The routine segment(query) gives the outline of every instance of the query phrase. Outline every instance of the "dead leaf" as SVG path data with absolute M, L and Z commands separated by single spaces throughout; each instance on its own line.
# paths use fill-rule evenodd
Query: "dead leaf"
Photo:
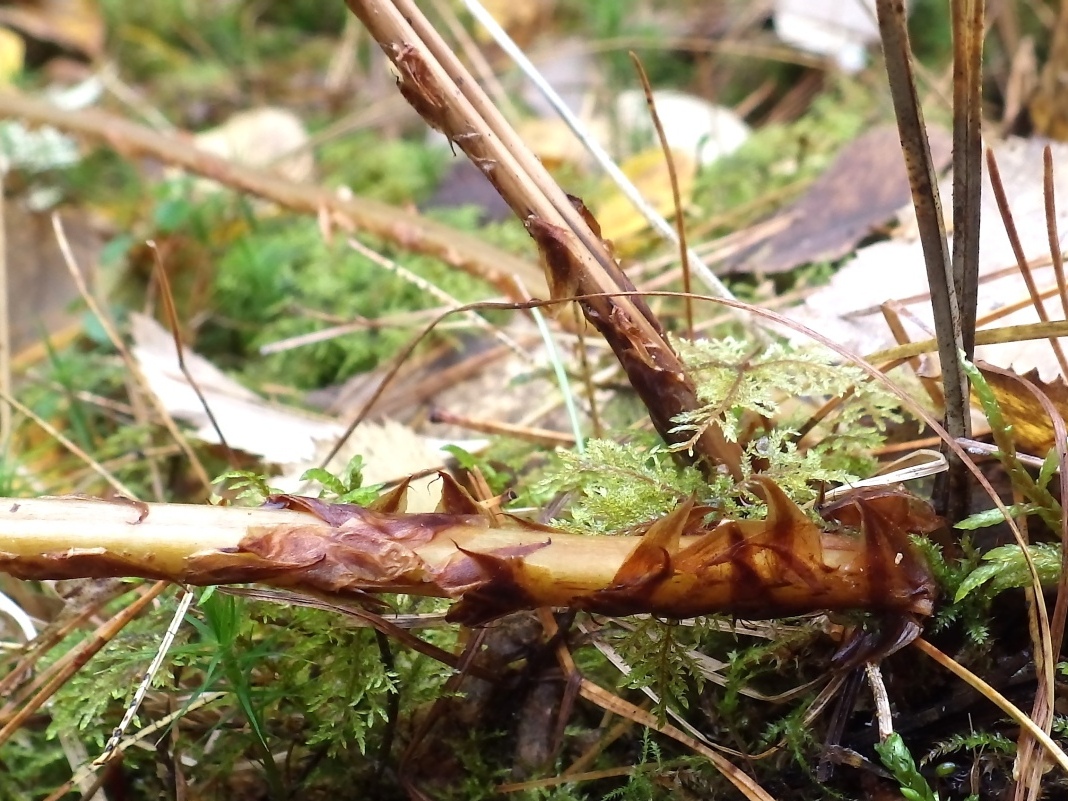
M 1032 393 L 1019 382 L 996 371 L 984 370 L 983 375 L 993 392 L 1004 416 L 1012 425 L 1013 438 L 1019 450 L 1043 458 L 1055 445 L 1055 432 L 1051 421 L 1045 410 Z M 1048 383 L 1040 380 L 1035 370 L 1020 376 L 1038 387 L 1050 400 L 1064 418 L 1068 421 L 1068 385 L 1060 378 Z
M 271 478 L 272 485 L 291 492 L 302 486 L 301 475 L 309 468 L 317 466 L 346 428 L 341 422 L 288 406 L 270 403 L 220 371 L 206 359 L 188 348 L 182 353 L 188 371 L 192 375 L 230 447 L 262 458 L 267 463 L 283 467 L 282 475 Z M 150 317 L 131 313 L 132 350 L 150 388 L 173 417 L 193 426 L 196 439 L 219 444 L 219 437 L 192 385 L 181 372 L 172 336 Z M 364 457 L 364 483 L 373 484 L 394 480 L 410 474 L 443 466 L 448 455 L 440 449 L 445 443 L 421 436 L 405 425 L 388 421 L 362 424 L 327 468 L 337 473 L 356 453 Z M 428 479 L 411 496 L 410 508 L 416 511 L 433 509 L 438 501 L 430 492 Z M 477 450 L 484 442 L 462 442 L 467 449 Z
M 35 0 L 31 2 L 19 2 L 0 6 L 0 25 L 4 25 L 40 41 L 48 42 L 95 60 L 103 56 L 105 36 L 105 23 L 97 0 Z
M 859 354 L 873 353 L 897 344 L 878 308 L 886 300 L 899 300 L 911 316 L 901 321 L 912 340 L 931 338 L 933 326 L 926 271 L 914 224 L 906 219 L 894 238 L 862 249 L 836 273 L 829 285 L 809 295 L 805 302 L 789 311 L 789 316 Z M 1025 257 L 1034 265 L 1049 264 L 1049 251 L 1043 203 L 1042 150 L 1046 143 L 1038 140 L 1010 139 L 994 147 Z M 982 225 L 980 239 L 978 313 L 979 319 L 1029 297 L 1003 226 L 987 179 L 982 184 Z M 1024 375 L 1034 369 L 1043 383 L 1052 381 L 1061 373 L 1048 343 L 1044 339 L 977 347 L 976 358 Z M 1060 232 L 1068 231 L 1068 145 L 1053 144 L 1055 191 L 1058 199 L 1057 222 Z M 1029 304 L 996 320 L 995 326 L 1021 325 L 1039 321 L 1034 308 Z M 1057 286 L 1051 267 L 1036 265 L 1032 269 L 1039 292 Z M 940 186 L 944 214 L 952 214 L 952 178 L 945 178 Z M 1052 319 L 1062 319 L 1059 300 L 1045 302 Z
M 309 147 L 309 136 L 302 121 L 289 110 L 273 107 L 263 107 L 237 113 L 220 126 L 198 134 L 193 138 L 197 147 L 209 153 L 247 166 L 268 168 L 286 179 L 296 182 L 306 182 L 313 178 L 315 165 L 313 153 Z
M 649 148 L 622 162 L 621 169 L 635 185 L 651 206 L 663 216 L 669 218 L 674 217 L 674 203 L 668 169 L 663 152 L 658 148 Z M 599 221 L 604 238 L 612 241 L 621 254 L 632 252 L 639 243 L 633 242 L 634 237 L 646 231 L 649 225 L 645 218 L 621 192 L 613 187 L 600 203 L 595 203 L 595 217 Z M 697 164 L 690 157 L 678 152 L 672 153 L 678 177 L 681 201 L 684 208 L 691 198 Z
M 756 272 L 771 274 L 787 271 L 803 264 L 840 259 L 848 254 L 859 242 L 889 220 L 910 202 L 911 196 L 896 127 L 887 125 L 872 129 L 844 147 L 831 165 L 809 188 L 803 196 L 779 213 L 790 221 L 786 227 L 724 261 L 720 268 L 727 272 Z M 929 126 L 929 134 L 933 158 L 937 169 L 942 170 L 949 164 L 952 142 L 948 132 L 936 126 Z

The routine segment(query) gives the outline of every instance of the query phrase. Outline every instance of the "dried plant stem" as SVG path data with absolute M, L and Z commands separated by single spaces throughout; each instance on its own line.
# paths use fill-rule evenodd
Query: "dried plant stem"
M 691 283 L 689 249 L 687 244 L 685 223 L 678 178 L 673 156 L 668 139 L 657 110 L 652 87 L 641 61 L 634 52 L 629 52 L 630 56 L 637 72 L 644 91 L 651 118 L 664 155 L 670 181 L 674 209 L 684 293 L 685 293 L 686 335 L 690 340 L 694 338 L 693 302 L 691 296 Z
M 1049 243 L 1052 263 L 1057 281 L 1058 292 L 1064 316 L 1068 319 L 1068 281 L 1066 281 L 1056 216 L 1056 204 L 1054 188 L 1054 174 L 1051 147 L 1047 144 L 1043 149 L 1044 203 Z
M 37 709 L 42 705 L 128 623 L 142 611 L 169 586 L 164 582 L 157 582 L 96 632 L 93 637 L 82 644 L 78 649 L 68 652 L 61 661 L 53 664 L 37 692 L 23 707 L 8 718 L 0 732 L 0 744 L 8 741 Z M 10 700 L 3 711 L 6 715 L 10 710 Z
M 682 249 L 684 263 L 689 262 L 710 293 L 718 297 L 733 298 L 733 294 L 712 271 L 697 253 L 687 247 L 685 240 L 644 197 L 594 137 L 590 135 L 583 123 L 568 107 L 553 87 L 541 74 L 536 67 L 478 0 L 462 0 L 468 10 L 539 91 L 584 146 L 587 151 L 650 225 L 665 241 Z M 747 319 L 742 315 L 735 315 L 740 319 Z
M 542 291 L 545 279 L 535 265 L 454 228 L 370 199 L 342 195 L 329 189 L 285 180 L 266 171 L 242 166 L 200 150 L 188 142 L 95 108 L 68 112 L 47 102 L 4 90 L 0 94 L 0 118 L 19 118 L 32 125 L 49 125 L 72 134 L 101 140 L 127 157 L 146 156 L 210 179 L 233 189 L 266 199 L 292 211 L 315 215 L 325 212 L 351 223 L 356 229 L 382 238 L 404 249 L 437 257 L 447 264 L 488 281 L 506 296 L 514 296 L 515 288 L 510 276 L 520 274 L 533 293 Z
M 1054 740 L 1026 714 L 996 689 L 922 638 L 918 638 L 913 641 L 913 645 L 966 683 L 997 706 L 1039 742 L 1048 754 L 1064 771 L 1068 771 L 1068 756 Z
M 52 221 L 56 240 L 69 274 L 83 300 L 98 322 L 122 359 L 128 374 L 144 392 L 145 397 L 158 414 L 161 421 L 188 460 L 190 467 L 208 495 L 211 491 L 211 479 L 192 446 L 178 427 L 172 415 L 157 395 L 149 389 L 149 385 L 138 363 L 133 357 L 111 318 L 89 289 L 84 276 L 77 262 L 58 214 L 53 214 Z M 136 498 L 135 494 L 128 490 L 122 494 L 130 498 Z
M 1061 320 L 1045 323 L 1033 323 L 980 330 L 976 332 L 976 345 L 987 345 L 1068 336 L 1068 321 Z M 902 360 L 923 354 L 934 352 L 939 344 L 935 339 L 928 339 L 911 342 L 876 352 L 866 356 L 865 360 L 874 363 Z
M 1042 323 L 1049 323 L 1050 319 L 1041 295 L 1035 282 L 1031 267 L 1025 256 L 1001 177 L 999 168 L 992 150 L 988 149 L 986 155 L 988 171 L 992 190 L 1011 246 L 1031 301 Z M 1058 339 L 1050 336 L 1049 341 L 1062 375 L 1068 375 L 1068 361 Z
M 586 317 L 608 341 L 646 407 L 658 432 L 667 442 L 688 448 L 687 458 L 710 472 L 723 465 L 737 480 L 742 478 L 740 446 L 726 439 L 718 427 L 712 426 L 690 445 L 674 431 L 676 416 L 699 407 L 695 385 L 644 300 L 617 294 L 634 288 L 618 267 L 591 216 L 563 192 L 411 0 L 347 0 L 350 6 L 398 70 L 400 91 L 431 127 L 441 131 L 480 168 L 528 229 L 542 253 L 553 298 L 587 295 L 581 304 Z
M 982 157 L 981 125 L 982 103 L 981 90 L 985 8 L 985 0 L 952 0 L 954 58 L 953 69 L 953 135 L 954 139 L 953 154 L 953 230 L 952 275 L 961 318 L 963 350 L 967 359 L 973 359 L 977 308 L 978 268 L 981 201 Z
M 609 692 L 580 674 L 571 654 L 561 641 L 556 648 L 558 661 L 566 676 L 579 678 L 579 696 L 599 706 L 607 712 L 611 712 L 674 739 L 707 759 L 750 801 L 774 801 L 772 797 L 750 777 L 707 743 L 693 736 L 642 708 L 630 703 L 613 692 Z M 554 619 L 543 610 L 539 610 L 539 616 L 548 637 L 553 638 L 557 636 L 559 629 Z
M 890 88 L 928 276 L 945 400 L 945 427 L 951 437 L 970 437 L 969 390 L 960 356 L 965 346 L 959 291 L 971 292 L 965 270 L 972 265 L 971 243 L 963 243 L 958 251 L 958 262 L 962 273 L 961 282 L 969 286 L 957 287 L 948 247 L 937 180 L 914 76 L 914 66 L 907 31 L 904 0 L 877 0 L 878 18 Z M 967 513 L 967 468 L 943 445 L 943 452 L 949 461 L 949 470 L 936 490 L 941 510 L 956 520 Z M 955 133 L 955 147 L 972 146 L 972 131 Z M 967 119 L 960 114 L 955 122 L 960 123 Z M 974 312 L 970 321 L 974 330 Z M 971 181 L 969 190 L 977 184 Z
M 497 524 L 452 482 L 445 479 L 448 513 L 401 514 L 405 487 L 390 493 L 377 511 L 290 496 L 275 496 L 275 503 L 291 509 L 245 509 L 161 504 L 145 506 L 76 499 L 0 500 L 0 570 L 28 579 L 138 575 L 197 585 L 256 582 L 359 598 L 368 592 L 399 592 L 455 599 L 449 619 L 474 624 L 520 609 L 569 606 L 612 614 L 652 613 L 681 618 L 717 612 L 762 617 L 851 608 L 929 614 L 934 590 L 927 568 L 908 541 L 909 534 L 929 531 L 937 524 L 926 505 L 901 492 L 871 489 L 825 509 L 839 530 L 822 531 L 768 479 L 754 485 L 766 498 L 770 513 L 766 521 L 725 521 L 709 527 L 702 522 L 708 510 L 685 503 L 647 527 L 642 536 L 587 537 L 532 524 Z

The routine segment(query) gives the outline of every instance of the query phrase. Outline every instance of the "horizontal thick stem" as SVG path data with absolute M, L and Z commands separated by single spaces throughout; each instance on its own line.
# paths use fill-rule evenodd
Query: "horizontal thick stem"
M 77 499 L 0 500 L 0 570 L 28 579 L 121 576 L 160 578 L 197 585 L 255 582 L 345 595 L 384 592 L 430 595 L 454 599 L 451 619 L 474 624 L 517 610 L 545 606 L 566 606 L 611 614 L 652 613 L 676 618 L 724 612 L 753 618 L 847 609 L 929 614 L 935 592 L 927 567 L 908 541 L 908 534 L 929 531 L 935 520 L 923 503 L 901 492 L 886 490 L 857 495 L 825 509 L 826 526 L 816 525 L 769 480 L 759 481 L 770 511 L 767 520 L 704 522 L 710 510 L 685 503 L 645 528 L 640 536 L 583 536 L 511 519 L 491 519 L 454 491 L 448 511 L 405 515 L 399 492 L 376 510 L 285 495 L 272 499 L 276 508 L 247 509 L 162 504 L 146 505 Z

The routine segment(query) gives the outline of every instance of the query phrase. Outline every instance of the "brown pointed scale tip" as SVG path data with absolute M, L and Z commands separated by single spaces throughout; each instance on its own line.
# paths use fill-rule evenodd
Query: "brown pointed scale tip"
M 825 610 L 864 609 L 877 612 L 926 615 L 932 611 L 936 588 L 926 563 L 909 540 L 909 535 L 929 533 L 940 524 L 928 505 L 900 489 L 863 490 L 824 509 L 829 526 L 818 526 L 770 480 L 759 476 L 753 480 L 770 509 L 766 520 L 705 522 L 708 511 L 688 501 L 649 525 L 639 537 L 587 537 L 532 525 L 492 526 L 484 514 L 389 515 L 365 510 L 335 527 L 327 536 L 317 527 L 312 544 L 298 531 L 283 536 L 246 538 L 240 546 L 269 561 L 290 564 L 294 572 L 286 579 L 328 590 L 401 591 L 456 599 L 449 618 L 469 624 L 481 623 L 505 613 L 540 606 L 574 607 L 607 614 L 651 613 L 674 618 L 716 613 L 768 618 Z M 337 565 L 358 564 L 361 568 L 345 585 Z M 313 563 L 299 557 L 310 550 L 322 557 Z M 328 513 L 320 518 L 336 521 L 337 515 Z
M 0 501 L 0 570 L 28 579 L 137 576 L 199 585 L 256 582 L 361 597 L 368 593 L 395 592 L 452 598 L 451 620 L 474 625 L 510 612 L 543 606 L 577 608 L 609 614 L 649 613 L 676 618 L 713 614 L 768 618 L 822 611 L 861 610 L 898 615 L 928 615 L 932 610 L 936 590 L 928 567 L 908 536 L 928 533 L 940 524 L 928 505 L 900 489 L 862 490 L 823 509 L 825 524 L 816 524 L 768 478 L 753 479 L 769 506 L 767 520 L 707 522 L 708 510 L 685 501 L 634 536 L 583 536 L 508 518 L 496 522 L 456 485 L 447 483 L 441 512 L 403 514 L 399 494 L 373 509 L 289 495 L 272 496 L 269 508 L 249 509 L 155 504 L 144 511 L 102 501 L 48 499 Z

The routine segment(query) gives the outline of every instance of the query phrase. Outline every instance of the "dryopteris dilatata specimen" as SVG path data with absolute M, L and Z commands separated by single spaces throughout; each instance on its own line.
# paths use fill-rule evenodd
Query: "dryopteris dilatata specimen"
M 414 4 L 373 0 L 347 0 L 349 7 L 376 40 L 397 71 L 399 91 L 431 127 L 442 132 L 478 166 L 527 228 L 541 253 L 552 298 L 583 296 L 580 304 L 587 319 L 607 341 L 647 409 L 655 429 L 667 443 L 678 446 L 677 457 L 690 460 L 709 475 L 723 469 L 736 480 L 743 480 L 741 448 L 713 424 L 690 441 L 675 430 L 675 418 L 699 407 L 695 383 L 668 340 L 662 326 L 643 299 L 633 296 L 634 286 L 620 270 L 595 221 L 578 200 L 565 194 L 480 88 L 478 84 Z
M 860 609 L 906 615 L 931 614 L 936 589 L 926 564 L 908 538 L 931 531 L 940 523 L 925 503 L 898 489 L 862 490 L 823 509 L 824 525 L 816 524 L 769 479 L 756 476 L 751 483 L 769 507 L 766 520 L 704 522 L 710 510 L 686 501 L 633 536 L 588 537 L 485 512 L 451 479 L 443 475 L 444 493 L 440 512 L 405 514 L 403 485 L 367 508 L 290 495 L 271 496 L 265 509 L 170 505 L 140 505 L 76 499 L 0 500 L 0 570 L 25 579 L 120 576 L 160 578 L 196 585 L 255 582 L 349 596 L 386 592 L 444 597 L 455 601 L 448 618 L 467 624 L 480 623 L 514 611 L 545 606 L 575 608 L 609 614 L 649 613 L 674 618 L 720 613 L 763 619 L 824 610 Z

